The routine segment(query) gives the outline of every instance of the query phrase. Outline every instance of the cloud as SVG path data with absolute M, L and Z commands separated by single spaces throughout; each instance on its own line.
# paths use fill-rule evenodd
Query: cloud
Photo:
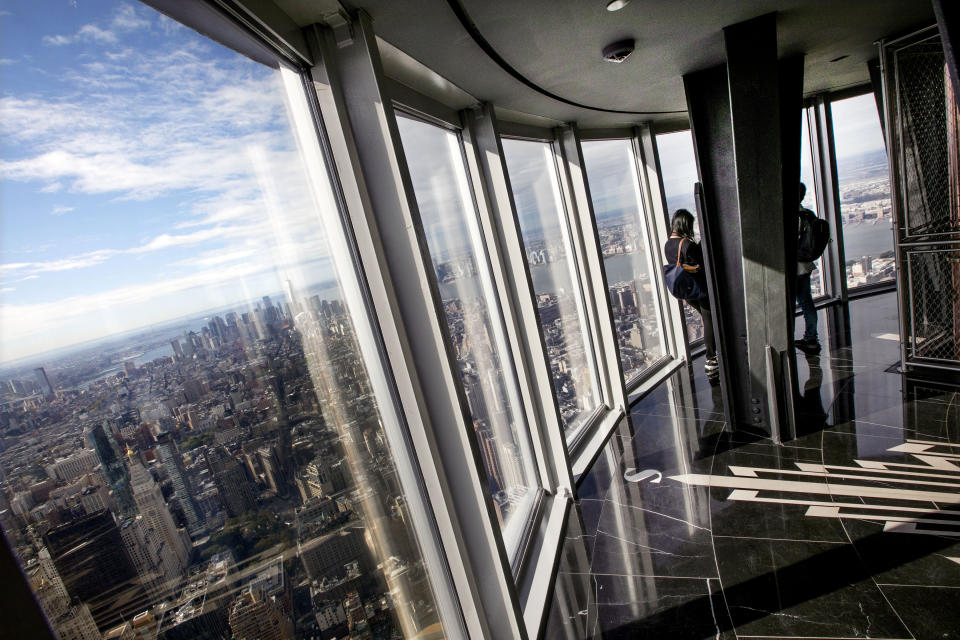
M 227 252 L 224 252 L 219 250 L 215 251 L 205 252 L 199 255 L 184 259 L 174 263 L 177 266 L 184 266 L 193 268 L 219 266 L 252 258 L 258 254 L 257 248 L 243 248 Z
M 46 36 L 42 39 L 43 43 L 48 45 L 55 46 L 62 46 L 70 43 L 74 41 L 74 38 L 66 36 L 60 35 L 53 36 Z
M 151 23 L 150 20 L 138 14 L 136 10 L 133 6 L 124 4 L 118 8 L 111 22 L 111 26 L 115 29 L 119 30 L 128 31 L 149 27 Z
M 75 210 L 75 208 L 69 206 L 55 205 L 51 211 L 51 215 L 57 216 L 65 214 L 71 211 Z
M 0 288 L 0 293 L 5 293 L 15 291 L 15 288 L 11 287 L 2 287 L 4 288 Z
M 85 24 L 74 35 L 70 36 L 60 34 L 52 36 L 45 36 L 42 40 L 43 43 L 51 46 L 62 46 L 79 42 L 107 44 L 111 44 L 117 42 L 117 37 L 112 31 L 101 28 L 93 24 Z
M 13 59 L 7 58 L 0 58 L 0 66 L 8 66 L 13 65 L 17 62 Z
M 209 241 L 213 239 L 219 239 L 229 237 L 236 237 L 250 233 L 253 229 L 233 227 L 216 227 L 185 234 L 161 234 L 141 246 L 127 250 L 128 253 L 143 253 L 178 247 L 189 246 Z
M 95 266 L 105 261 L 118 251 L 107 249 L 103 249 L 54 260 L 38 262 L 24 262 L 0 264 L 0 274 L 27 272 L 34 277 L 39 273 L 67 271 Z M 28 275 L 24 280 L 31 279 Z

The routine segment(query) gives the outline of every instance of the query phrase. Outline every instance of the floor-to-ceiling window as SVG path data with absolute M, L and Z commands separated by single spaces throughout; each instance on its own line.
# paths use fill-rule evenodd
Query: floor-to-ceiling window
M 522 236 L 526 260 L 536 298 L 540 328 L 550 365 L 553 388 L 565 431 L 569 434 L 574 433 L 600 404 L 595 355 L 591 346 L 591 329 L 586 314 L 576 257 L 571 240 L 571 231 L 559 185 L 557 161 L 552 144 L 547 142 L 504 139 L 502 145 Z
M 660 307 L 653 278 L 659 277 L 660 249 L 650 245 L 633 148 L 629 139 L 583 141 L 582 146 L 585 165 L 604 262 L 610 304 L 614 320 L 624 378 L 628 382 L 665 355 Z
M 471 415 L 489 490 L 508 548 L 518 544 L 539 485 L 529 435 L 499 303 L 465 167 L 461 141 L 456 132 L 399 113 L 398 125 L 413 184 L 427 246 L 432 259 L 441 305 Z
M 38 3 L 5 4 L 0 125 L 4 139 L 1 164 L 0 367 L 3 443 L 0 483 L 13 511 L 3 511 L 2 525 L 55 630 L 74 637 L 129 636 L 131 619 L 145 637 L 263 637 L 308 637 L 368 633 L 375 637 L 444 636 L 444 617 L 458 613 L 438 606 L 435 576 L 427 566 L 433 521 L 420 495 L 378 339 L 332 189 L 299 72 L 255 63 L 140 5 L 113 3 Z
M 852 288 L 870 284 L 893 281 L 895 277 L 895 265 L 888 163 L 874 94 L 867 94 L 830 102 L 835 143 L 837 172 L 843 231 L 847 285 Z

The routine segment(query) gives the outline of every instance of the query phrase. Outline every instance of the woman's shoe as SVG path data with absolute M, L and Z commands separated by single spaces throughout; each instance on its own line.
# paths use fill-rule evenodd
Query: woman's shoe
M 712 358 L 707 358 L 705 362 L 704 369 L 707 376 L 710 377 L 719 376 L 719 367 L 718 362 L 716 357 Z
M 795 340 L 795 346 L 800 350 L 807 355 L 813 356 L 819 354 L 821 350 L 821 345 L 817 339 L 807 340 L 808 339 Z

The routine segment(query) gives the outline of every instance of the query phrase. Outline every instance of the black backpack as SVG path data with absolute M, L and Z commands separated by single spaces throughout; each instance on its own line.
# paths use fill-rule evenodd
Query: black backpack
M 823 253 L 830 239 L 830 228 L 827 221 L 818 217 L 812 212 L 808 210 L 801 210 L 799 214 L 800 218 L 797 257 L 798 262 L 812 262 L 818 259 Z

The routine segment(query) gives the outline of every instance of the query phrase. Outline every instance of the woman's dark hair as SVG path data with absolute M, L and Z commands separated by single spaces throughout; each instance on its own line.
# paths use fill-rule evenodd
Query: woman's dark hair
M 693 228 L 694 218 L 692 214 L 686 209 L 678 209 L 673 215 L 671 221 L 671 234 L 687 238 L 692 240 L 694 237 L 694 232 Z

